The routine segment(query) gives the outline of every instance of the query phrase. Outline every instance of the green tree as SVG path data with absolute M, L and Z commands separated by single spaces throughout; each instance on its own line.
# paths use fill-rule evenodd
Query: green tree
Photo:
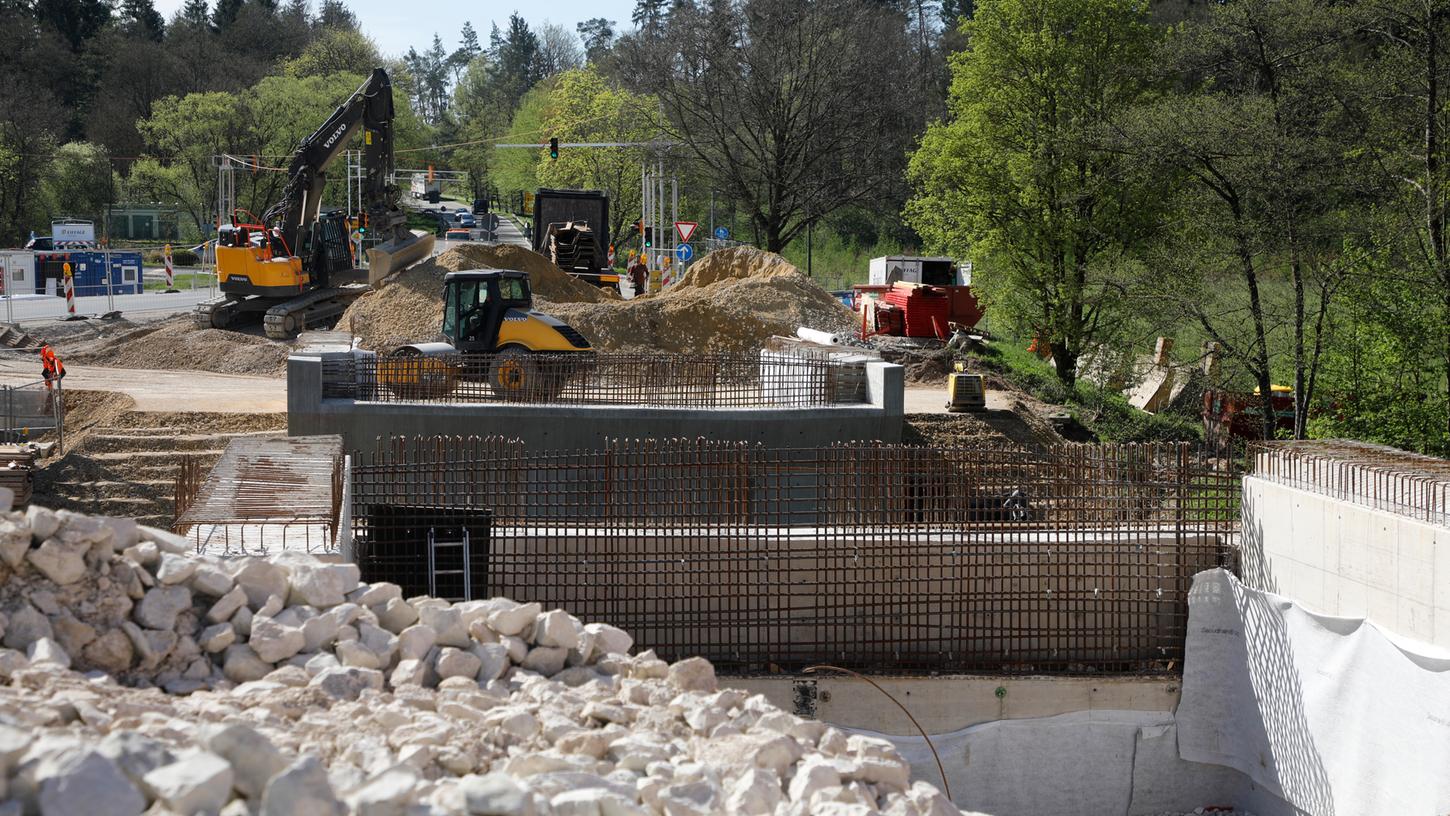
M 499 149 L 494 152 L 490 176 L 504 200 L 509 202 L 517 192 L 533 192 L 539 185 L 537 172 L 542 152 L 526 149 Z M 555 79 L 543 81 L 523 96 L 505 133 L 498 140 L 503 143 L 519 143 L 538 142 L 544 138 L 550 93 Z
M 100 220 L 106 203 L 110 201 L 112 190 L 112 171 L 109 159 L 100 146 L 87 143 L 70 143 L 58 148 L 41 186 L 52 217 L 69 216 Z
M 563 142 L 635 142 L 651 140 L 659 131 L 656 100 L 612 87 L 593 67 L 561 73 L 548 97 L 543 125 L 546 134 Z M 547 159 L 547 151 L 540 155 L 535 177 L 541 186 L 604 189 L 610 196 L 611 223 L 605 226 L 610 244 L 621 244 L 630 234 L 629 226 L 637 219 L 641 208 L 641 167 L 648 155 L 645 148 L 574 148 L 561 150 L 558 160 Z
M 586 58 L 591 63 L 596 62 L 604 55 L 613 44 L 615 35 L 613 21 L 603 18 L 592 18 L 576 24 L 576 31 L 584 46 Z
M 1079 358 L 1113 325 L 1118 292 L 1112 283 L 1125 253 L 1139 244 L 1151 228 L 1156 196 L 1151 184 L 1133 182 L 1119 157 L 1102 148 L 1104 126 L 1144 95 L 1155 35 L 1147 22 L 1144 0 L 995 0 L 978 3 L 972 20 L 964 24 L 970 47 L 953 57 L 949 120 L 931 126 L 912 160 L 910 174 L 916 193 L 907 206 L 907 219 L 930 247 L 960 257 L 973 257 L 983 271 L 984 294 L 998 312 L 1050 344 L 1058 378 L 1069 385 L 1077 379 Z
M 1264 435 L 1276 434 L 1270 391 L 1277 370 L 1293 378 L 1296 403 L 1295 436 L 1305 436 L 1322 346 L 1322 329 L 1335 288 L 1352 269 L 1357 254 L 1342 251 L 1357 230 L 1353 211 L 1377 190 L 1359 146 L 1365 141 L 1352 113 L 1360 92 L 1343 41 L 1357 27 L 1343 7 L 1330 7 L 1311 0 L 1245 0 L 1214 9 L 1204 20 L 1190 25 L 1168 53 L 1170 70 L 1199 82 L 1143 108 L 1126 128 L 1146 172 L 1154 178 L 1182 180 L 1174 217 L 1145 280 L 1153 308 L 1161 315 L 1178 315 L 1201 329 L 1234 367 L 1245 371 L 1260 393 Z
M 282 72 L 295 77 L 317 76 L 338 73 L 365 75 L 383 62 L 375 43 L 368 37 L 353 29 L 328 27 L 321 29 L 315 38 L 296 59 L 288 61 L 282 65 Z

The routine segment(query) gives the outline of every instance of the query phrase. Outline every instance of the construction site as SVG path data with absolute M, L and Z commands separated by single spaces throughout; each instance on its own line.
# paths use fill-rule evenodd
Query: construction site
M 664 164 L 642 166 L 641 253 L 617 267 L 605 191 L 538 188 L 529 225 L 487 210 L 449 212 L 435 174 L 394 167 L 392 80 L 378 67 L 280 167 L 219 155 L 216 225 L 184 290 L 163 247 L 164 291 L 146 294 L 142 252 L 56 246 L 83 224 L 59 221 L 46 249 L 7 252 L 0 275 L 7 316 L 0 345 L 0 816 L 312 816 L 612 816 L 1285 815 L 1446 813 L 1450 801 L 1450 463 L 1354 441 L 1242 442 L 1248 397 L 1213 393 L 1204 377 L 1170 364 L 1171 338 L 1159 337 L 1153 357 L 1083 363 L 1137 417 L 1203 401 L 1204 441 L 1113 442 L 1009 377 L 999 360 L 1015 341 L 990 332 L 967 266 L 945 257 L 873 258 L 867 283 L 832 292 L 780 255 L 724 239 L 697 259 L 689 242 L 699 224 L 672 216 L 679 242 L 653 243 L 665 220 Z M 286 172 L 279 199 L 258 216 L 236 205 L 236 172 Z M 364 146 L 347 160 L 347 209 L 323 209 L 326 172 L 357 136 Z M 1034 337 L 1035 365 L 1054 356 Z M 405 207 L 397 178 L 413 179 Z
M 1450 604 L 1450 465 L 1357 443 L 1260 444 L 1249 463 L 1225 462 L 1188 443 L 1116 444 L 1068 441 L 1026 395 L 995 384 L 978 411 L 948 413 L 946 379 L 909 376 L 888 344 L 801 339 L 851 336 L 859 317 L 780 257 L 747 247 L 711 252 L 666 290 L 626 298 L 575 279 L 529 249 L 504 243 L 458 245 L 376 281 L 336 319 L 283 342 L 248 328 L 201 328 L 191 316 L 52 322 L 16 327 L 4 367 L 11 509 L 0 523 L 0 792 L 10 813 L 947 814 L 1427 813 L 1448 801 L 1445 689 Z M 583 336 L 590 353 L 468 351 L 464 299 L 507 298 L 526 281 L 530 322 Z M 55 390 L 35 378 L 38 343 L 58 353 L 68 372 Z

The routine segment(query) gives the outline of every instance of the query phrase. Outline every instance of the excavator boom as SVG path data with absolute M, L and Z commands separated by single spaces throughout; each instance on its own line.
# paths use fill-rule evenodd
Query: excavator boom
M 224 328 L 242 313 L 264 312 L 267 335 L 284 340 L 302 329 L 339 315 L 366 288 L 347 284 L 344 279 L 357 277 L 344 213 L 320 213 L 327 171 L 361 132 L 363 144 L 362 204 L 371 234 L 384 239 L 370 254 L 369 281 L 376 281 L 430 254 L 435 240 L 431 233 L 413 233 L 406 228 L 406 215 L 399 205 L 400 192 L 393 182 L 394 166 L 392 87 L 386 71 L 379 67 L 319 128 L 301 142 L 291 160 L 283 197 L 263 214 L 260 225 L 225 225 L 219 233 L 217 260 L 222 297 L 197 306 L 195 318 L 198 326 Z

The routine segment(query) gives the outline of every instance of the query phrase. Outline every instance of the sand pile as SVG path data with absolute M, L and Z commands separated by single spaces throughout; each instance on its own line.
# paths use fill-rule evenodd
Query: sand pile
M 360 336 L 363 347 L 383 351 L 409 342 L 436 338 L 442 318 L 442 277 L 449 271 L 489 266 L 529 270 L 538 308 L 567 322 L 604 351 L 658 351 L 690 353 L 757 351 L 772 334 L 792 335 L 799 326 L 846 333 L 855 324 L 851 312 L 782 257 L 746 246 L 711 252 L 700 259 L 677 284 L 661 294 L 623 301 L 568 276 L 535 253 L 517 247 L 465 245 L 390 277 L 382 288 L 359 299 L 344 316 L 338 327 Z
M 800 325 L 832 332 L 849 332 L 855 324 L 851 311 L 781 256 L 746 246 L 710 252 L 693 265 L 682 279 L 665 292 L 620 303 L 596 304 L 552 304 L 549 311 L 581 332 L 601 350 L 660 351 L 688 353 L 757 351 L 771 335 L 793 335 Z
M 558 303 L 578 302 L 599 303 L 618 296 L 569 276 L 542 256 L 524 248 L 508 245 L 464 244 L 388 277 L 379 288 L 358 299 L 339 320 L 338 329 L 351 332 L 361 338 L 363 347 L 375 350 L 388 350 L 400 345 L 435 338 L 441 330 L 443 279 L 450 272 L 484 268 L 521 270 L 529 273 L 531 286 L 537 298 Z
M 263 337 L 231 331 L 196 328 L 189 314 L 147 324 L 126 324 L 109 333 L 86 339 L 62 340 L 56 346 L 67 363 L 104 365 L 108 367 L 161 370 L 193 370 L 229 374 L 257 374 L 270 375 L 284 373 L 290 346 Z

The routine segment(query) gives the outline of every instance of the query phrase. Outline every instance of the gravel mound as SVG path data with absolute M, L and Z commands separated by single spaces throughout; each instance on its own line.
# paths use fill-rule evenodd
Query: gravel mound
M 599 303 L 618 296 L 573 278 L 542 256 L 527 249 L 510 245 L 464 244 L 385 278 L 378 288 L 355 301 L 339 320 L 338 327 L 359 337 L 364 348 L 381 351 L 438 336 L 442 320 L 443 277 L 450 272 L 484 268 L 521 270 L 529 273 L 532 290 L 537 298 L 558 303 L 578 302 Z
M 772 335 L 793 336 L 800 325 L 831 332 L 850 332 L 855 324 L 851 311 L 781 256 L 750 247 L 737 247 L 709 252 L 693 265 L 681 280 L 662 293 L 617 303 L 597 304 L 551 304 L 548 311 L 573 326 L 593 342 L 596 348 L 608 351 L 659 351 L 683 353 L 757 352 Z
M 145 324 L 139 324 L 90 339 L 62 342 L 57 346 L 64 361 L 79 364 L 96 364 L 119 368 L 162 370 L 193 370 L 227 374 L 277 375 L 284 372 L 290 346 L 260 336 L 225 330 L 197 328 L 189 314 Z
M 934 787 L 909 780 L 909 768 L 888 742 L 853 735 L 777 710 L 762 697 L 719 688 L 711 664 L 696 657 L 668 665 L 648 651 L 631 656 L 632 637 L 611 625 L 582 623 L 565 612 L 501 598 L 454 604 L 427 597 L 404 598 L 396 584 L 360 584 L 357 567 L 290 553 L 270 559 L 197 557 L 183 538 L 125 521 L 33 508 L 0 515 L 0 793 L 26 813 L 185 814 L 502 814 L 516 816 L 647 814 L 933 814 L 958 813 Z

